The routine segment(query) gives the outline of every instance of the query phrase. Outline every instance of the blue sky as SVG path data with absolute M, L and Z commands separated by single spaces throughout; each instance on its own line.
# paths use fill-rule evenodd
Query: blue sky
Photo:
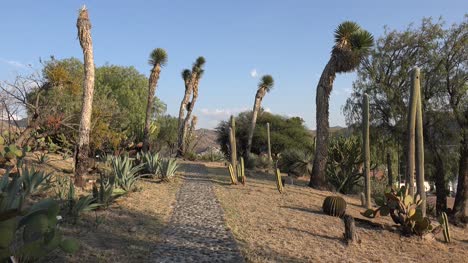
M 180 75 L 181 70 L 191 66 L 196 57 L 203 55 L 206 59 L 206 73 L 200 84 L 200 96 L 194 113 L 199 116 L 199 127 L 213 128 L 219 121 L 242 110 L 251 109 L 259 78 L 264 74 L 271 74 L 275 80 L 275 87 L 265 98 L 262 105 L 266 109 L 278 114 L 302 117 L 309 128 L 315 128 L 315 91 L 318 79 L 324 66 L 328 60 L 333 41 L 333 30 L 343 20 L 353 20 L 369 31 L 377 38 L 382 35 L 385 24 L 392 29 L 404 29 L 412 22 L 419 23 L 423 17 L 442 17 L 450 24 L 461 21 L 468 8 L 468 2 L 459 0 L 433 1 L 367 1 L 257 0 L 211 0 L 185 1 L 179 0 L 139 1 L 24 1 L 19 0 L 0 2 L 1 25 L 0 58 L 0 80 L 12 79 L 16 74 L 28 72 L 27 65 L 40 70 L 39 58 L 48 58 L 51 54 L 58 58 L 76 57 L 82 59 L 82 53 L 76 37 L 76 25 L 77 11 L 83 3 L 88 7 L 93 27 L 92 32 L 96 64 L 132 65 L 147 76 L 151 67 L 147 63 L 148 56 L 152 49 L 161 47 L 167 50 L 169 58 L 168 65 L 163 70 L 156 93 L 168 106 L 168 114 L 177 114 L 184 88 Z M 336 79 L 330 107 L 330 125 L 345 125 L 341 108 L 349 94 L 355 74 L 338 75 Z

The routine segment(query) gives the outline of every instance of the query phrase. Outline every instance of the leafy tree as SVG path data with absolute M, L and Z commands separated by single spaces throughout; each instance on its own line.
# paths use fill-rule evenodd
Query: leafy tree
M 96 150 L 111 151 L 116 150 L 124 141 L 137 142 L 142 142 L 145 120 L 146 104 L 140 103 L 147 100 L 148 79 L 133 67 L 125 67 L 106 64 L 101 67 L 97 67 L 95 73 L 95 88 L 90 137 L 90 149 L 93 154 Z M 45 84 L 42 88 L 39 97 L 37 91 L 28 94 L 29 100 L 34 101 L 38 97 L 42 106 L 43 121 L 38 125 L 40 134 L 46 134 L 55 143 L 61 146 L 76 144 L 77 138 L 77 123 L 79 123 L 79 115 L 81 107 L 81 84 L 83 80 L 83 65 L 78 59 L 72 58 L 59 60 L 53 59 L 44 62 L 43 75 Z M 157 130 L 156 119 L 166 111 L 166 105 L 155 96 L 153 103 L 151 121 L 153 127 L 151 137 L 157 136 Z M 62 138 L 66 138 L 70 143 L 64 143 Z
M 353 91 L 344 108 L 348 124 L 352 125 L 360 123 L 360 107 L 361 95 L 365 92 L 369 94 L 371 109 L 371 120 L 374 136 L 386 137 L 387 141 L 392 141 L 399 145 L 404 145 L 406 116 L 410 85 L 410 74 L 412 67 L 417 66 L 421 68 L 423 121 L 423 127 L 427 159 L 426 166 L 431 178 L 436 181 L 437 201 L 437 211 L 441 212 L 446 210 L 446 193 L 448 173 L 456 162 L 449 160 L 457 157 L 456 150 L 452 145 L 459 145 L 460 156 L 459 163 L 466 163 L 466 159 L 464 134 L 467 130 L 468 95 L 466 82 L 467 78 L 467 56 L 466 52 L 467 34 L 467 16 L 462 23 L 445 29 L 441 20 L 434 23 L 431 19 L 424 19 L 419 27 L 415 28 L 411 26 L 403 31 L 390 30 L 386 29 L 384 36 L 377 41 L 376 46 L 371 52 L 370 58 L 358 68 L 358 79 L 353 85 Z M 459 173 L 460 183 L 458 193 L 466 193 L 466 187 L 462 184 L 466 178 L 466 169 L 461 169 Z M 459 197 L 461 204 L 466 204 L 466 197 Z M 463 211 L 460 206 L 453 211 Z
M 326 168 L 328 153 L 329 127 L 329 99 L 333 87 L 333 83 L 337 73 L 351 72 L 357 68 L 361 62 L 361 60 L 367 56 L 373 44 L 373 38 L 371 34 L 363 29 L 357 24 L 353 22 L 347 21 L 339 25 L 335 32 L 335 44 L 332 50 L 331 56 L 323 71 L 317 86 L 316 103 L 317 138 L 316 143 L 316 150 L 313 168 L 309 186 L 320 189 L 327 188 L 326 173 Z
M 251 152 L 255 154 L 259 154 L 267 151 L 267 137 L 266 124 L 270 122 L 270 130 L 272 154 L 277 155 L 283 152 L 287 149 L 301 149 L 306 146 L 312 147 L 313 143 L 312 135 L 306 128 L 302 119 L 298 117 L 289 118 L 271 113 L 260 111 L 257 121 L 257 128 L 254 133 Z M 251 123 L 252 112 L 241 112 L 236 118 L 236 133 L 238 156 L 244 156 L 247 152 L 247 141 Z M 228 120 L 220 122 L 216 129 L 218 137 L 217 141 L 221 147 L 222 152 L 227 156 L 229 155 L 228 145 L 229 143 L 229 119 Z

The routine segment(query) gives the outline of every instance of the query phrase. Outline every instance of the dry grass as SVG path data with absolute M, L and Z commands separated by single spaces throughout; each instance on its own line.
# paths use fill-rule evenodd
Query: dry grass
M 138 191 L 130 193 L 120 198 L 108 208 L 83 214 L 75 225 L 65 221 L 60 227 L 65 236 L 77 239 L 81 245 L 78 252 L 72 255 L 66 255 L 58 249 L 42 262 L 138 262 L 146 260 L 157 244 L 161 230 L 168 224 L 176 199 L 176 193 L 182 183 L 178 177 L 169 183 L 157 181 L 159 180 L 142 179 L 137 182 Z M 45 164 L 38 164 L 33 155 L 27 157 L 29 163 L 53 173 L 57 176 L 70 176 L 60 171 L 70 171 L 73 159 L 63 160 L 57 155 L 49 155 L 50 161 Z M 87 190 L 76 189 L 77 195 L 90 194 L 90 186 Z
M 443 238 L 440 233 L 436 241 L 424 241 L 416 237 L 403 237 L 396 231 L 390 218 L 379 218 L 373 221 L 386 227 L 383 228 L 360 222 L 356 223 L 358 234 L 361 239 L 361 244 L 347 246 L 342 240 L 344 225 L 340 219 L 324 215 L 321 211 L 322 200 L 333 193 L 314 190 L 304 186 L 296 186 L 286 185 L 284 194 L 279 194 L 274 183 L 274 177 L 266 174 L 256 173 L 247 178 L 246 186 L 239 185 L 233 186 L 229 184 L 229 179 L 226 168 L 221 166 L 209 165 L 208 169 L 210 173 L 215 174 L 216 192 L 226 213 L 227 224 L 232 230 L 241 247 L 243 253 L 248 262 L 443 262 L 464 262 L 468 256 L 468 233 L 463 229 L 452 227 L 453 242 L 449 244 L 443 243 Z M 348 204 L 347 213 L 355 217 L 364 219 L 359 213 L 362 209 L 358 198 L 344 196 Z

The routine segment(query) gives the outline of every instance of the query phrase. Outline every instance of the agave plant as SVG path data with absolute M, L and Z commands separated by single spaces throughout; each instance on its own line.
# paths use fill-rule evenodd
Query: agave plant
M 162 160 L 161 165 L 161 178 L 166 181 L 168 181 L 174 176 L 176 172 L 179 167 L 179 164 L 178 164 L 176 159 L 171 159 L 170 158 Z
M 106 180 L 104 180 L 104 178 L 101 173 L 100 178 L 100 184 L 99 189 L 94 183 L 93 188 L 93 196 L 97 203 L 105 207 L 108 207 L 114 200 L 123 195 L 126 194 L 126 191 L 121 189 L 117 189 L 114 187 L 115 181 L 115 177 L 111 177 Z
M 156 153 L 152 154 L 148 152 L 142 154 L 141 159 L 142 165 L 143 163 L 143 168 L 144 172 L 152 177 L 156 177 L 159 175 L 160 171 L 160 166 L 161 160 L 159 156 L 159 153 Z
M 128 192 L 134 190 L 136 181 L 140 176 L 137 174 L 143 169 L 143 164 L 133 166 L 133 162 L 126 154 L 121 156 L 115 157 L 112 158 L 111 163 L 113 174 L 115 177 L 115 182 L 117 186 L 124 190 Z
M 314 155 L 313 149 L 304 148 L 306 149 L 289 149 L 281 153 L 278 165 L 282 169 L 288 173 L 289 175 L 300 176 L 310 175 L 312 169 L 313 153 Z
M 328 149 L 327 177 L 329 183 L 335 187 L 336 191 L 341 193 L 346 194 L 352 191 L 355 185 L 356 185 L 360 182 L 362 175 L 360 169 L 362 165 L 361 150 L 361 144 L 359 138 L 356 136 L 347 138 L 343 137 L 337 137 L 332 140 Z
M 368 55 L 373 44 L 373 37 L 368 31 L 364 30 L 357 24 L 353 22 L 347 21 L 339 25 L 335 32 L 335 44 L 332 49 L 331 56 L 323 71 L 316 89 L 316 118 L 317 136 L 315 156 L 312 173 L 309 186 L 321 189 L 327 188 L 326 172 L 326 168 L 328 160 L 329 121 L 329 102 L 335 78 L 337 73 L 351 72 L 357 68 L 362 60 Z
M 96 203 L 95 202 L 95 198 L 91 195 L 83 196 L 78 199 L 75 198 L 75 190 L 74 185 L 71 181 L 69 184 L 69 188 L 67 204 L 68 212 L 67 210 L 68 216 L 69 214 L 75 224 L 76 222 L 82 213 L 85 212 L 91 211 L 96 209 L 101 205 Z
M 23 167 L 21 170 L 21 177 L 23 188 L 24 193 L 27 195 L 31 195 L 49 189 L 51 186 L 52 173 L 47 174 L 43 171 L 36 170 L 35 168 L 31 168 Z

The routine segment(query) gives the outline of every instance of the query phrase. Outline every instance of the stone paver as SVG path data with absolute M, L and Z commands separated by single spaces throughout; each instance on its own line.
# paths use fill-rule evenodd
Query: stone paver
M 215 195 L 212 183 L 207 177 L 206 167 L 195 164 L 186 164 L 182 169 L 186 171 L 184 181 L 177 195 L 177 203 L 168 226 L 162 233 L 162 242 L 157 244 L 156 250 L 152 254 L 150 262 L 244 262 L 236 242 L 231 232 L 227 229 L 224 219 L 224 213 Z

